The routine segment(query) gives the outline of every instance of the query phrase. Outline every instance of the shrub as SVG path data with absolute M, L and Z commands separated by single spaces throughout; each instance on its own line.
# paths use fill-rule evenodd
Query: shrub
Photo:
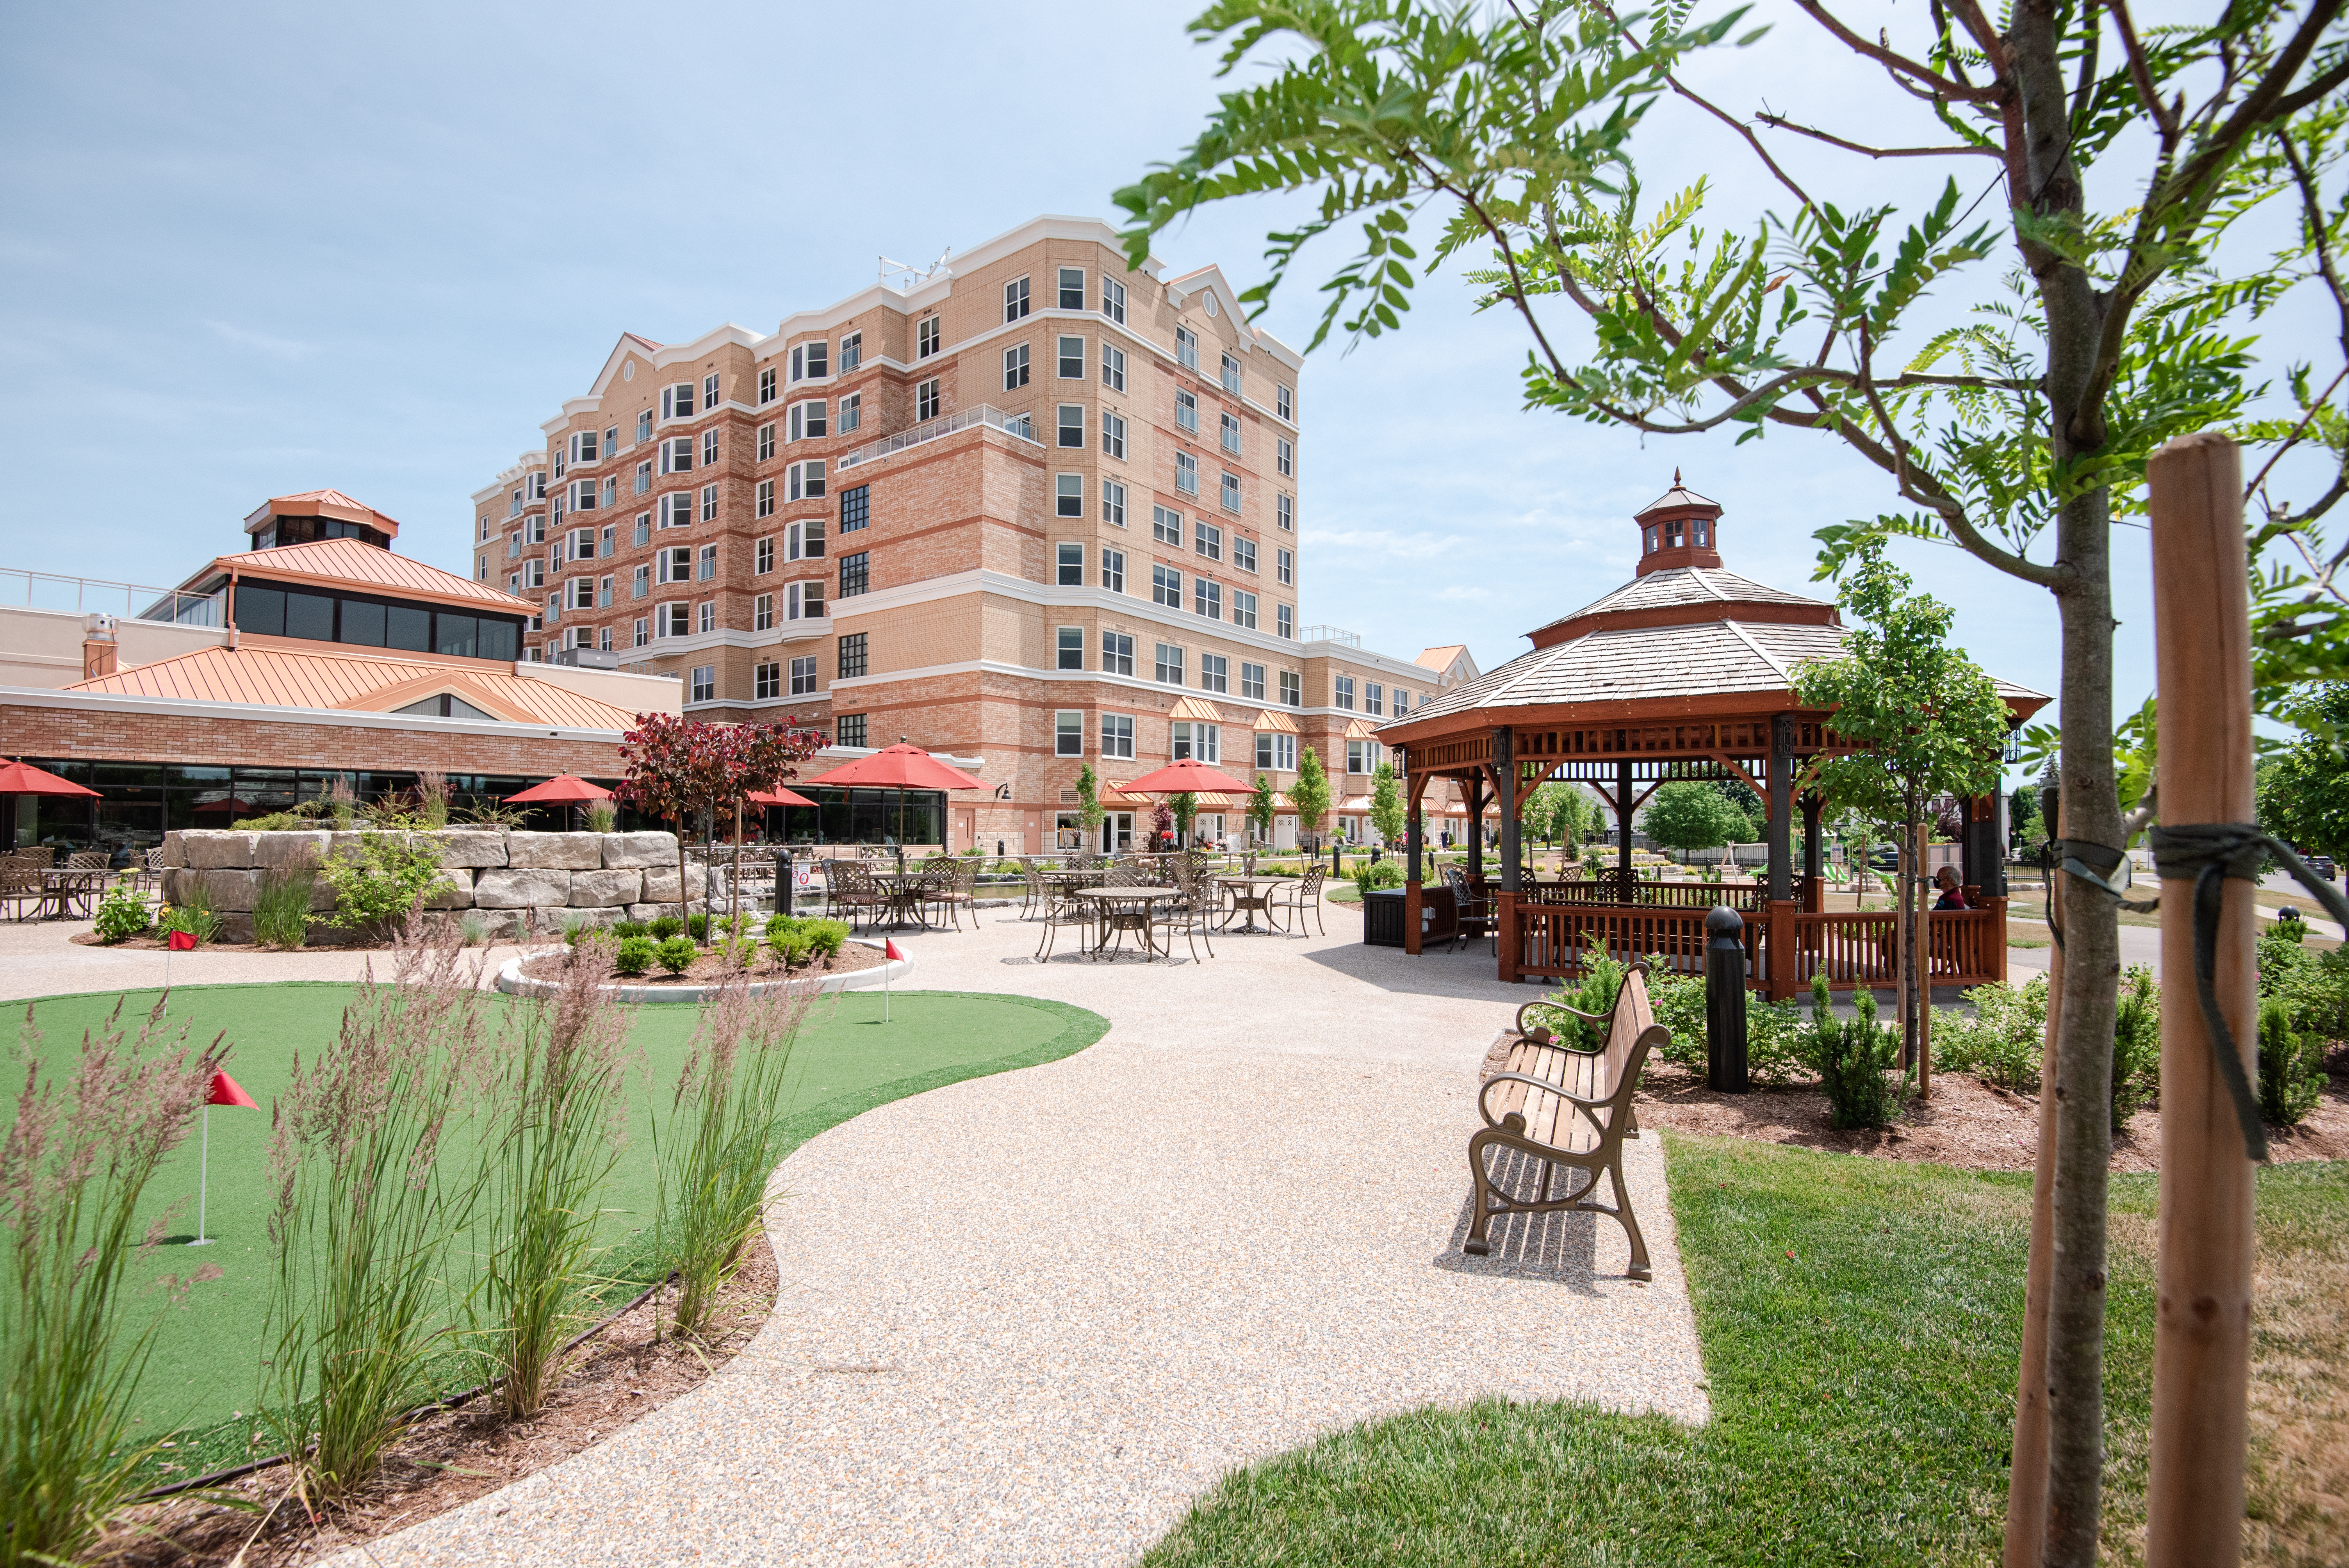
M 780 911 L 770 915 L 764 926 L 764 934 L 771 942 L 777 934 L 798 928 L 800 923 L 798 917 Z
M 1747 1054 L 1749 1076 L 1764 1083 L 1787 1083 L 1816 1071 L 1815 1041 L 1800 1004 L 1793 1000 L 1772 1002 L 1748 992 L 1747 1003 Z M 1709 1067 L 1708 988 L 1702 975 L 1666 975 L 1653 981 L 1650 998 L 1657 1019 L 1671 1035 L 1661 1055 L 1669 1061 L 1701 1073 Z
M 729 935 L 721 939 L 716 949 L 725 962 L 739 969 L 749 969 L 755 962 L 761 944 L 758 940 L 743 935 Z
M 657 958 L 657 944 L 648 936 L 639 934 L 622 937 L 618 942 L 614 961 L 615 973 L 626 976 L 638 976 L 646 974 Z
M 2325 1084 L 2323 1040 L 2294 1032 L 2291 1006 L 2280 997 L 2262 1001 L 2259 1014 L 2258 1091 L 2261 1115 L 2266 1121 L 2278 1126 L 2295 1126 L 2317 1105 Z
M 1895 1099 L 1895 1088 L 1888 1074 L 1896 1057 L 1898 1043 L 1894 1034 L 1877 1026 L 1877 1003 L 1872 991 L 1861 989 L 1855 999 L 1860 1015 L 1855 1022 L 1824 1021 L 1817 1028 L 1816 1056 L 1820 1079 L 1829 1103 L 1831 1129 L 1880 1128 L 1888 1122 Z
M 2112 1128 L 2116 1133 L 2125 1127 L 2130 1116 L 2142 1106 L 2158 1103 L 2160 1063 L 2160 995 L 2148 965 L 2131 965 L 2127 972 L 2116 1014 L 2112 1074 Z
M 1931 1038 L 1935 1064 L 1944 1069 L 1970 1072 L 2018 1094 L 2036 1091 L 2044 1053 L 2048 1006 L 2046 975 L 2041 974 L 2021 986 L 1997 982 L 1967 990 L 1963 996 L 1975 1008 L 1971 1017 L 1953 1011 L 1934 1014 Z
M 709 940 L 709 918 L 706 912 L 693 913 L 688 916 L 686 922 L 686 932 L 698 943 Z
M 283 949 L 298 949 L 305 944 L 316 874 L 308 869 L 274 869 L 264 872 L 255 892 L 253 915 L 255 941 Z
M 86 1033 L 69 1082 L 43 1081 L 37 1068 L 39 1036 L 28 1006 L 18 1044 L 25 1077 L 0 1152 L 0 1214 L 5 1214 L 10 1264 L 0 1298 L 0 1560 L 23 1563 L 78 1562 L 138 1486 L 135 1477 L 157 1446 L 134 1435 L 130 1408 L 160 1315 L 134 1333 L 123 1322 L 132 1291 L 128 1276 L 159 1242 L 171 1210 L 143 1224 L 139 1215 L 147 1187 L 191 1125 L 227 1054 L 220 1041 L 201 1051 L 166 1037 L 160 1000 L 126 1048 L 119 1003 L 102 1029 Z M 209 1264 L 186 1279 L 165 1278 L 168 1300 L 222 1272 Z
M 698 944 L 689 936 L 677 935 L 660 941 L 656 951 L 657 960 L 663 968 L 674 975 L 682 975 L 689 969 L 699 954 Z
M 1604 941 L 1594 934 L 1588 937 L 1582 961 L 1583 975 L 1572 987 L 1564 987 L 1545 1000 L 1548 1005 L 1531 1012 L 1527 1021 L 1548 1029 L 1559 1044 L 1572 1050 L 1593 1051 L 1604 1049 L 1603 1026 L 1591 1024 L 1564 1009 L 1569 1007 L 1604 1018 L 1612 1010 L 1628 965 L 1609 956 Z
M 562 938 L 566 946 L 575 946 L 583 937 L 600 930 L 585 912 L 566 912 L 558 916 Z
M 199 880 L 183 877 L 180 901 L 177 904 L 164 906 L 158 915 L 158 928 L 163 934 L 175 931 L 185 932 L 202 943 L 216 942 L 221 926 L 220 917 L 207 885 Z
M 94 922 L 96 934 L 104 944 L 111 944 L 146 934 L 154 924 L 154 915 L 143 898 L 127 883 L 119 882 L 108 892 L 98 906 Z
M 449 822 L 451 791 L 446 774 L 433 770 L 425 770 L 419 773 L 416 790 L 417 812 L 426 826 L 436 829 L 444 828 Z
M 447 885 L 440 876 L 440 847 L 430 838 L 409 831 L 378 831 L 361 834 L 357 843 L 336 850 L 326 858 L 321 873 L 335 892 L 336 913 L 331 917 L 333 924 L 378 936 L 390 936 L 433 891 Z
M 847 923 L 830 919 L 812 919 L 805 922 L 804 927 L 810 938 L 812 950 L 816 956 L 829 960 L 837 955 L 851 934 L 851 927 Z
M 587 831 L 602 834 L 614 832 L 616 822 L 616 810 L 608 800 L 595 800 L 588 803 L 583 811 Z
M 276 1105 L 269 1165 L 275 1202 L 268 1228 L 277 1262 L 268 1316 L 261 1417 L 295 1465 L 302 1494 L 314 1503 L 336 1501 L 366 1484 L 426 1386 L 427 1369 L 445 1329 L 452 1237 L 466 1224 L 478 1185 L 460 1161 L 440 1160 L 443 1141 L 483 1071 L 486 1003 L 477 970 L 468 973 L 456 947 L 419 945 L 420 921 L 410 921 L 401 934 L 393 982 L 361 981 L 337 1036 L 305 1071 L 297 1058 L 290 1085 Z
M 613 923 L 608 929 L 616 941 L 624 941 L 633 937 L 641 937 L 649 934 L 649 927 L 647 923 L 631 920 L 623 920 Z
M 767 939 L 768 945 L 777 960 L 789 968 L 805 964 L 811 954 L 813 940 L 804 930 L 786 928 L 771 931 Z
M 1366 893 L 1371 890 L 1403 886 L 1405 880 L 1404 872 L 1401 865 L 1391 860 L 1358 865 L 1350 873 L 1351 879 L 1361 892 Z
M 2292 1030 L 2325 1040 L 2349 1039 L 2349 949 L 2320 952 L 2301 945 L 2305 923 L 2276 922 L 2261 931 L 2257 944 L 2259 995 L 2282 998 L 2290 1009 Z
M 467 910 L 460 915 L 458 923 L 461 943 L 469 948 L 485 944 L 490 939 L 490 923 L 487 917 L 476 910 Z
M 685 922 L 680 916 L 665 914 L 657 916 L 647 923 L 648 934 L 657 940 L 663 941 L 683 934 L 687 930 Z

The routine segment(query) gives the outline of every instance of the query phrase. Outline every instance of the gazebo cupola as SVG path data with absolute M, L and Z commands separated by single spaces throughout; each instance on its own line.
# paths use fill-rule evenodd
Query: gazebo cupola
M 1671 489 L 1634 517 L 1640 531 L 1641 552 L 1635 574 L 1643 577 L 1661 571 L 1698 567 L 1721 568 L 1723 563 L 1718 549 L 1718 521 L 1723 508 L 1714 501 L 1686 489 L 1676 469 Z

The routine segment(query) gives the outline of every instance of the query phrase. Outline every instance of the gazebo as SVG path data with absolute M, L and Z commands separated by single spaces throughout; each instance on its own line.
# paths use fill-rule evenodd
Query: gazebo
M 1641 552 L 1633 581 L 1529 634 L 1533 650 L 1377 730 L 1408 784 L 1404 950 L 1421 952 L 1425 911 L 1452 895 L 1423 888 L 1422 801 L 1433 781 L 1454 779 L 1468 803 L 1468 884 L 1492 909 L 1501 980 L 1577 976 L 1592 943 L 1617 959 L 1652 955 L 1678 973 L 1702 971 L 1706 913 L 1725 903 L 1744 915 L 1749 976 L 1772 998 L 1797 995 L 1820 973 L 1838 990 L 1897 984 L 1898 913 L 1826 910 L 1816 795 L 1795 797 L 1795 781 L 1811 757 L 1851 749 L 1832 732 L 1830 712 L 1798 707 L 1788 686 L 1795 666 L 1841 656 L 1845 633 L 1835 605 L 1761 584 L 1723 568 L 1719 504 L 1685 488 L 1675 472 L 1672 488 L 1636 516 Z M 1678 780 L 1743 780 L 1764 799 L 1767 814 L 1768 874 L 1758 886 L 1643 880 L 1632 862 L 1633 814 L 1661 783 Z M 2005 903 L 1994 799 L 1966 800 L 1960 871 L 1972 909 L 1936 913 L 1928 923 L 1928 971 L 1934 985 L 1973 985 L 2005 977 Z M 1597 792 L 1617 819 L 1617 864 L 1587 880 L 1522 880 L 1519 814 L 1537 787 L 1551 780 L 1577 781 Z M 2019 725 L 2051 699 L 2001 680 L 2011 724 Z M 1486 809 L 1498 810 L 1500 866 L 1496 881 L 1485 875 L 1482 823 Z M 1798 810 L 1806 825 L 1804 867 L 1793 865 L 1791 824 Z

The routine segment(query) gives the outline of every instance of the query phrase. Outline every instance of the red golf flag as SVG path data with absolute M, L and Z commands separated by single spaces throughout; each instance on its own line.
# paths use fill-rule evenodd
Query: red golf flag
M 892 962 L 902 961 L 905 956 L 892 939 L 885 939 L 885 956 Z
M 192 934 L 185 931 L 174 930 L 168 934 L 168 949 L 173 952 L 194 950 L 198 944 L 197 940 Z
M 260 1109 L 257 1104 L 225 1070 L 215 1072 L 207 1104 Z

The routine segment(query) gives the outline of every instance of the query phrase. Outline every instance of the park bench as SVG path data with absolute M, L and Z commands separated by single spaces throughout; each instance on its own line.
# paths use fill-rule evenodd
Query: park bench
M 1464 1250 L 1472 1256 L 1487 1254 L 1489 1222 L 1497 1214 L 1579 1211 L 1612 1215 L 1624 1226 L 1630 1250 L 1630 1278 L 1651 1279 L 1650 1258 L 1630 1202 L 1621 1170 L 1621 1140 L 1639 1130 L 1630 1100 L 1649 1052 L 1671 1037 L 1651 1013 L 1644 960 L 1630 965 L 1609 1016 L 1592 1016 L 1551 1001 L 1530 1003 L 1519 1009 L 1517 1027 L 1499 1068 L 1479 1088 L 1478 1109 L 1485 1126 L 1471 1137 L 1468 1153 L 1475 1182 L 1475 1214 Z M 1561 1045 L 1537 1018 L 1564 1010 L 1602 1030 L 1603 1047 L 1591 1052 Z M 1492 1165 L 1514 1153 L 1540 1167 L 1537 1192 L 1532 1200 L 1516 1197 L 1494 1180 Z M 1602 1172 L 1612 1181 L 1612 1207 L 1590 1199 Z M 1563 1170 L 1569 1191 L 1553 1199 L 1552 1182 Z

